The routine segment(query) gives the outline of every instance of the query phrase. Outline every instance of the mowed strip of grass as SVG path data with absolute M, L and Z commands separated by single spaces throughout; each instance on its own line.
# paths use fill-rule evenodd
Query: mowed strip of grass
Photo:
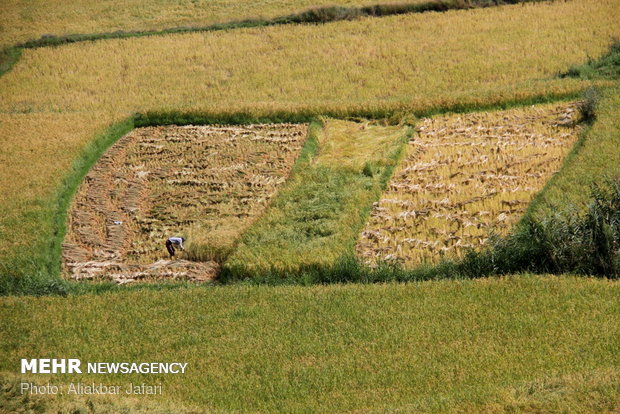
M 0 187 L 3 194 L 13 194 L 0 201 L 3 275 L 38 273 L 43 266 L 32 254 L 47 249 L 55 231 L 50 222 L 57 212 L 57 189 L 70 170 L 72 162 L 104 127 L 138 110 L 205 111 L 225 115 L 237 111 L 265 117 L 277 112 L 288 114 L 332 112 L 344 116 L 361 112 L 383 116 L 397 110 L 427 112 L 439 108 L 502 105 L 515 101 L 574 94 L 589 83 L 576 79 L 548 79 L 573 64 L 603 53 L 611 37 L 618 34 L 619 11 L 614 1 L 579 0 L 512 7 L 371 19 L 320 26 L 296 26 L 189 35 L 107 41 L 27 51 L 22 61 L 9 73 L 0 78 L 0 127 L 3 132 L 3 165 L 25 165 L 32 173 L 12 174 L 13 168 L 5 168 Z M 87 113 L 97 114 L 95 121 Z M 54 174 L 47 173 L 53 164 Z
M 37 298 L 1 298 L 0 371 L 10 375 L 18 374 L 20 358 L 79 358 L 84 362 L 187 361 L 186 375 L 28 375 L 22 379 L 63 385 L 72 381 L 114 383 L 162 383 L 164 395 L 148 401 L 176 402 L 209 410 L 252 412 L 420 412 L 478 411 L 501 412 L 506 408 L 539 408 L 530 411 L 610 412 L 620 404 L 617 387 L 620 359 L 620 291 L 616 282 L 569 277 L 535 277 L 528 275 L 470 281 L 443 281 L 403 284 L 296 287 L 237 286 L 115 293 Z
M 242 237 L 238 247 L 224 264 L 227 277 L 242 278 L 267 272 L 282 273 L 298 273 L 300 268 L 310 266 L 321 267 L 332 266 L 345 255 L 353 256 L 353 249 L 359 232 L 367 219 L 372 203 L 378 200 L 397 162 L 404 145 L 413 131 L 408 127 L 374 125 L 336 120 L 325 120 L 321 126 L 316 122 L 310 130 L 309 145 L 315 146 L 298 163 L 292 177 L 264 214 Z

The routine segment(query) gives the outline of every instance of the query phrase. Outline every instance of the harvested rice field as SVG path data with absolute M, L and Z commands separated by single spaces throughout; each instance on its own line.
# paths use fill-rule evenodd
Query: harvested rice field
M 166 279 L 204 281 L 216 277 L 219 268 L 218 257 L 231 249 L 239 236 L 263 211 L 280 186 L 287 178 L 305 140 L 307 124 L 272 124 L 240 126 L 173 126 L 138 128 L 118 140 L 89 172 L 78 191 L 71 206 L 63 249 L 64 276 L 77 280 L 112 279 L 120 284 L 143 279 Z M 178 260 L 169 260 L 164 244 L 171 235 L 187 237 L 186 252 L 181 253 Z
M 357 244 L 357 254 L 368 264 L 373 265 L 380 261 L 396 261 L 408 267 L 439 262 L 443 258 L 460 258 L 470 249 L 481 248 L 492 234 L 505 235 L 521 217 L 530 202 L 555 172 L 559 170 L 566 155 L 576 142 L 580 129 L 575 126 L 578 115 L 576 104 L 564 103 L 503 111 L 439 116 L 423 120 L 418 126 L 417 133 L 409 142 L 405 159 L 395 173 L 380 201 L 374 204 L 371 216 Z

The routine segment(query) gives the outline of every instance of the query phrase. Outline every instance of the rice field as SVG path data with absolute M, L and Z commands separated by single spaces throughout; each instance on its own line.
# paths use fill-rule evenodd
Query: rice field
M 620 37 L 618 0 L 571 0 L 474 10 L 357 20 L 332 24 L 277 27 L 92 42 L 25 51 L 22 61 L 0 79 L 0 314 L 0 412 L 407 412 L 450 413 L 561 412 L 620 412 L 620 300 L 617 281 L 601 278 L 525 274 L 475 279 L 418 281 L 414 267 L 481 247 L 490 233 L 506 234 L 546 182 L 534 206 L 541 215 L 587 204 L 590 184 L 619 171 L 620 88 L 617 81 L 558 78 L 557 74 L 605 53 L 612 37 Z M 50 33 L 147 29 L 252 17 L 270 17 L 324 4 L 324 0 L 267 0 L 258 2 L 182 0 L 30 1 L 7 0 L 0 3 L 0 46 Z M 85 361 L 184 361 L 190 367 L 185 375 L 19 375 L 20 357 L 80 358 Z M 152 382 L 163 385 L 161 396 L 26 396 L 17 392 L 20 379 L 42 384 Z M 370 264 L 395 260 L 407 269 L 386 267 L 384 279 L 350 275 L 312 279 L 311 270 L 328 268 L 353 252 Z M 572 100 L 591 84 L 603 87 L 597 122 L 581 129 Z M 133 128 L 147 111 L 156 125 L 168 119 L 207 119 L 210 126 Z M 187 251 L 168 261 L 163 242 L 170 235 L 187 236 Z M 60 278 L 60 244 L 68 205 L 62 272 L 67 279 L 96 281 L 76 284 Z M 261 122 L 307 122 L 311 124 L 224 125 L 238 118 Z M 502 111 L 467 113 L 537 103 L 555 104 Z M 337 0 L 328 4 L 359 5 L 367 0 Z M 222 283 L 182 283 L 209 280 L 220 272 Z M 259 273 L 284 277 L 273 285 Z M 231 283 L 257 273 L 256 281 Z
M 396 261 L 410 267 L 422 264 L 436 263 L 443 258 L 461 258 L 468 250 L 481 248 L 492 234 L 505 235 L 523 214 L 531 200 L 544 186 L 551 176 L 559 170 L 565 157 L 577 140 L 580 128 L 574 126 L 579 117 L 575 104 L 554 104 L 544 106 L 493 112 L 447 115 L 424 119 L 417 127 L 417 133 L 408 144 L 406 159 L 399 167 L 380 201 L 375 204 L 369 221 L 361 235 L 357 247 L 358 254 L 369 264 L 375 264 L 379 261 Z
M 243 2 L 236 0 L 211 0 L 204 2 L 185 0 L 163 0 L 157 1 L 135 0 L 95 2 L 87 0 L 57 1 L 31 0 L 27 2 L 21 2 L 17 0 L 5 0 L 0 3 L 0 15 L 4 16 L 0 30 L 0 47 L 38 38 L 44 35 L 60 35 L 80 33 L 100 33 L 104 32 L 161 29 L 188 26 L 201 26 L 251 18 L 270 18 L 302 11 L 311 7 L 336 5 L 341 6 L 356 6 L 374 4 L 373 0 L 269 0 L 257 2 Z M 408 4 L 427 0 L 408 0 Z
M 134 129 L 110 148 L 87 175 L 74 200 L 69 215 L 68 232 L 63 245 L 63 258 L 66 276 L 76 280 L 112 279 L 120 284 L 143 279 L 185 279 L 201 281 L 215 278 L 219 267 L 217 260 L 233 247 L 239 236 L 262 212 L 290 172 L 305 140 L 307 126 L 302 124 L 271 124 L 273 125 L 154 127 Z M 178 253 L 182 259 L 201 256 L 202 262 L 169 259 L 163 243 L 171 236 L 187 237 L 187 253 Z
M 66 412 L 157 412 L 225 413 L 238 412 L 282 413 L 355 412 L 479 413 L 536 412 L 614 413 L 620 408 L 618 388 L 620 377 L 620 293 L 617 282 L 592 278 L 519 275 L 475 280 L 447 280 L 405 284 L 285 286 L 250 286 L 244 285 L 157 290 L 145 289 L 63 297 L 0 297 L 0 374 L 16 372 L 24 355 L 70 355 L 83 361 L 181 361 L 189 363 L 186 375 L 92 374 L 23 375 L 22 379 L 62 385 L 74 382 L 114 384 L 151 382 L 163 384 L 163 396 L 51 395 L 45 413 L 64 406 Z M 24 396 L 6 397 L 0 393 L 0 412 L 13 401 L 29 402 Z M 2 392 L 7 389 L 1 375 Z
M 20 256 L 18 246 L 26 246 L 30 252 L 45 249 L 53 231 L 50 219 L 54 214 L 57 190 L 72 168 L 72 162 L 105 127 L 138 111 L 206 111 L 225 115 L 236 111 L 268 116 L 274 112 L 346 115 L 362 112 L 370 114 L 420 112 L 457 105 L 493 105 L 535 97 L 576 94 L 591 83 L 576 79 L 558 79 L 554 76 L 568 67 L 604 53 L 612 37 L 619 36 L 620 11 L 615 0 L 578 0 L 449 12 L 387 17 L 316 26 L 294 26 L 92 42 L 26 51 L 21 61 L 0 79 L 0 126 L 3 132 L 3 163 L 25 167 L 24 173 L 16 175 L 5 169 L 0 185 L 1 193 L 15 195 L 3 198 L 0 232 L 21 237 L 5 237 L 3 261 Z
M 620 36 L 616 23 L 620 16 L 615 0 L 603 0 L 594 8 L 589 0 L 563 2 L 367 19 L 336 24 L 261 28 L 212 33 L 200 33 L 80 43 L 54 48 L 27 50 L 15 68 L 0 79 L 0 112 L 104 110 L 112 114 L 127 114 L 136 111 L 159 110 L 264 111 L 280 110 L 292 112 L 312 108 L 318 113 L 328 110 L 345 114 L 353 109 L 396 108 L 419 110 L 465 102 L 492 103 L 500 96 L 504 100 L 554 93 L 570 93 L 581 89 L 588 83 L 574 79 L 553 79 L 571 65 L 604 54 L 613 36 Z M 532 30 L 531 21 L 544 23 Z

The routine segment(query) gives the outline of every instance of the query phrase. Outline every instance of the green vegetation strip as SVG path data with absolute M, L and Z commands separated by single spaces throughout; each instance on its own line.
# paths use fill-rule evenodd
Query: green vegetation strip
M 542 2 L 550 0 L 431 0 L 420 3 L 379 4 L 360 7 L 348 7 L 332 6 L 315 8 L 299 13 L 295 13 L 270 19 L 248 19 L 204 26 L 177 27 L 159 30 L 127 31 L 120 30 L 114 32 L 83 34 L 53 35 L 45 35 L 38 39 L 26 41 L 0 51 L 0 76 L 7 72 L 16 64 L 20 57 L 22 49 L 50 47 L 79 42 L 151 36 L 197 32 L 205 32 L 295 24 L 319 24 L 368 17 L 378 17 L 411 13 L 438 12 L 513 4 L 532 2 Z
M 262 217 L 244 235 L 239 246 L 225 263 L 222 279 L 228 281 L 250 277 L 259 278 L 268 275 L 303 279 L 308 268 L 318 271 L 332 266 L 345 257 L 354 255 L 354 247 L 359 233 L 368 217 L 373 202 L 378 200 L 390 177 L 405 144 L 413 132 L 409 127 L 371 125 L 367 122 L 361 124 L 347 121 L 325 120 L 322 128 L 317 122 L 311 125 L 308 144 L 294 170 L 291 178 Z
M 574 64 L 567 72 L 560 74 L 560 77 L 571 77 L 585 79 L 620 79 L 620 40 L 617 39 L 610 47 L 608 52 L 600 58 L 596 60 L 590 58 L 586 64 L 579 66 Z
M 468 281 L 440 281 L 428 283 L 298 287 L 234 286 L 168 291 L 127 291 L 111 294 L 58 297 L 0 299 L 0 373 L 17 373 L 21 357 L 70 357 L 92 362 L 176 361 L 189 363 L 186 375 L 74 375 L 22 376 L 21 380 L 57 384 L 101 382 L 105 384 L 162 383 L 164 395 L 143 399 L 144 410 L 153 411 L 149 404 L 199 406 L 206 412 L 506 412 L 508 406 L 519 412 L 533 404 L 537 412 L 613 412 L 620 402 L 617 389 L 620 361 L 620 296 L 616 282 L 583 278 L 519 276 Z M 89 400 L 96 408 L 105 409 L 105 400 L 93 395 Z M 122 406 L 128 402 L 126 396 L 110 397 Z M 0 412 L 12 402 L 0 396 Z
M 18 47 L 8 47 L 0 50 L 0 76 L 9 71 L 17 62 L 20 58 L 22 53 L 22 48 Z

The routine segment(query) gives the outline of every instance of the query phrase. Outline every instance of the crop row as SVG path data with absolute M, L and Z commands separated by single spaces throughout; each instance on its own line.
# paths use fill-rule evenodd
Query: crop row
M 418 133 L 409 143 L 407 157 L 388 186 L 388 190 L 374 207 L 371 218 L 358 243 L 358 253 L 369 263 L 380 261 L 399 261 L 410 267 L 426 263 L 434 263 L 445 257 L 462 257 L 467 250 L 482 248 L 491 234 L 505 235 L 522 215 L 530 201 L 560 167 L 565 156 L 576 141 L 579 129 L 573 127 L 577 117 L 575 105 L 562 105 L 437 117 L 424 120 L 418 128 Z
M 143 278 L 194 279 L 202 280 L 214 277 L 218 263 L 209 263 L 232 248 L 245 228 L 262 213 L 279 185 L 285 181 L 304 141 L 306 125 L 281 124 L 277 125 L 157 127 L 136 129 L 122 138 L 108 150 L 87 175 L 72 204 L 67 236 L 63 245 L 63 257 L 67 276 L 74 279 L 92 279 L 104 276 L 123 283 Z M 189 239 L 189 257 L 207 262 L 203 264 L 182 261 L 168 262 L 164 242 L 170 236 L 184 236 Z

